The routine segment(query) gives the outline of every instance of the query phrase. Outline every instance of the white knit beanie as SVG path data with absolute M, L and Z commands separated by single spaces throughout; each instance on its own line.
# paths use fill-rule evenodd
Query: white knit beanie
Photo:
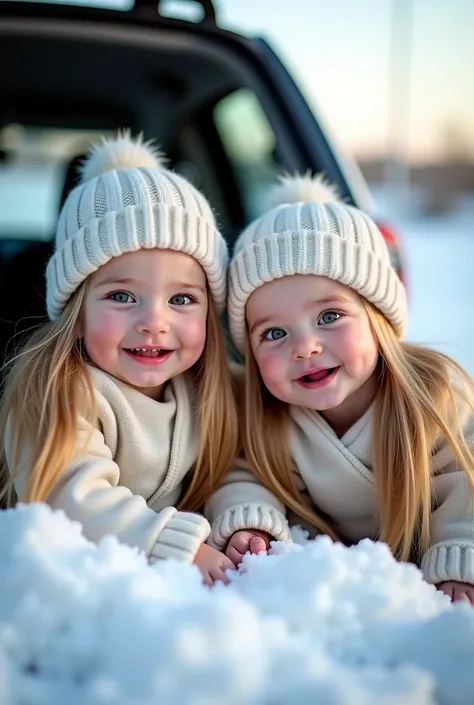
M 308 176 L 283 177 L 273 191 L 273 203 L 281 203 L 249 225 L 237 240 L 230 266 L 228 308 L 230 331 L 235 344 L 240 351 L 244 351 L 246 330 L 245 309 L 248 298 L 258 287 L 275 279 L 294 274 L 311 274 L 324 276 L 350 287 L 376 306 L 391 323 L 399 336 L 403 335 L 406 324 L 407 309 L 405 289 L 390 262 L 389 252 L 381 232 L 369 216 L 357 209 L 338 201 L 336 191 L 319 176 L 313 178 Z
M 163 248 L 186 253 L 196 259 L 204 269 L 212 296 L 219 312 L 223 310 L 225 303 L 228 255 L 225 241 L 217 229 L 211 207 L 203 195 L 185 179 L 164 167 L 159 152 L 139 137 L 134 141 L 126 130 L 113 140 L 103 140 L 102 144 L 92 148 L 82 168 L 81 182 L 69 195 L 62 209 L 58 222 L 54 254 L 48 264 L 46 274 L 47 296 L 47 310 L 51 321 L 58 318 L 71 295 L 86 278 L 114 257 L 143 249 Z

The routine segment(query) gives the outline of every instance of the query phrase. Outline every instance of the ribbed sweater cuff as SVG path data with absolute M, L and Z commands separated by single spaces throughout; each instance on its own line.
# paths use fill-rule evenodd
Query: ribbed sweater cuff
M 474 584 L 474 543 L 457 544 L 449 543 L 435 545 L 429 550 L 422 559 L 421 568 L 426 581 L 433 584 L 437 584 L 446 581 L 456 581 Z
M 180 512 L 176 511 L 168 521 L 159 536 L 150 553 L 149 558 L 150 563 L 153 563 L 160 559 L 166 559 L 173 558 L 182 561 L 192 563 L 198 550 L 208 537 L 210 532 L 210 524 L 204 517 L 197 514 L 185 512 Z
M 265 531 L 276 540 L 289 540 L 291 536 L 286 518 L 277 509 L 257 504 L 247 504 L 233 507 L 219 516 L 212 525 L 211 534 L 208 540 L 208 544 L 219 550 L 223 549 L 232 535 L 239 530 L 254 529 Z

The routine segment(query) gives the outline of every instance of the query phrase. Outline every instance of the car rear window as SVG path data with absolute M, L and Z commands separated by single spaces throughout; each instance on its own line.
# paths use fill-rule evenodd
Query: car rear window
M 93 7 L 107 9 L 121 10 L 126 11 L 135 5 L 134 0 L 41 0 L 42 3 L 46 2 L 50 4 L 73 5 L 83 7 Z M 34 5 L 35 0 L 22 0 L 23 2 L 27 2 Z M 1 3 L 4 0 L 0 0 Z
M 73 157 L 83 153 L 93 140 L 98 140 L 99 132 L 82 132 L 71 130 L 35 127 L 12 124 L 0 129 L 0 238 L 47 240 L 52 238 L 57 220 L 67 167 Z

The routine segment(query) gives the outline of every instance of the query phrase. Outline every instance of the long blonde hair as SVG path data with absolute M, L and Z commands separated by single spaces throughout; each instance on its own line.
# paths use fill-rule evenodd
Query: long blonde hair
M 49 496 L 62 472 L 77 452 L 77 423 L 80 415 L 95 423 L 96 413 L 93 382 L 87 368 L 88 359 L 82 348 L 79 335 L 84 298 L 87 290 L 87 279 L 69 300 L 61 316 L 57 321 L 43 325 L 34 333 L 8 366 L 1 403 L 0 420 L 1 457 L 0 462 L 0 502 L 11 506 L 15 500 L 13 483 L 18 474 L 23 450 L 28 449 L 28 479 L 19 499 L 26 502 L 43 501 Z M 223 335 L 216 310 L 210 298 L 206 327 L 207 331 L 205 348 L 201 358 L 192 370 L 197 392 L 197 415 L 196 422 L 199 439 L 197 461 L 191 482 L 179 504 L 179 508 L 191 511 L 198 509 L 203 505 L 228 469 L 235 456 L 238 436 L 237 418 Z M 13 442 L 9 466 L 5 453 L 6 434 Z
M 474 490 L 474 452 L 465 440 L 459 410 L 460 402 L 470 413 L 474 413 L 474 384 L 468 374 L 454 361 L 442 353 L 399 340 L 387 319 L 370 303 L 363 301 L 380 354 L 380 385 L 374 401 L 377 430 L 372 441 L 374 478 L 377 491 L 380 528 L 379 538 L 388 544 L 396 556 L 402 560 L 419 559 L 429 546 L 430 519 L 433 504 L 431 462 L 434 444 L 440 436 L 445 438 L 459 466 L 466 474 Z M 244 393 L 244 417 L 242 433 L 244 452 L 258 478 L 283 503 L 322 532 L 338 538 L 331 521 L 303 503 L 296 488 L 288 441 L 290 419 L 289 406 L 272 396 L 264 385 L 247 338 Z
M 242 406 L 242 446 L 244 455 L 251 466 L 253 472 L 260 481 L 266 487 L 286 506 L 314 526 L 321 532 L 329 535 L 334 539 L 338 538 L 329 521 L 301 501 L 295 482 L 294 469 L 290 454 L 288 440 L 290 423 L 289 406 L 272 395 L 265 386 L 261 377 L 247 337 L 243 397 L 240 401 Z

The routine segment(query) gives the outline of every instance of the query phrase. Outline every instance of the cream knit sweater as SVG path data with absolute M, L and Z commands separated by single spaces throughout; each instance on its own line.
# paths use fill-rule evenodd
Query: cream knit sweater
M 185 479 L 192 471 L 196 458 L 197 448 L 193 419 L 193 391 L 190 382 L 184 374 L 174 378 L 166 388 L 164 402 L 157 402 L 100 370 L 90 367 L 96 393 L 98 421 L 92 426 L 83 420 L 79 423 L 77 455 L 62 474 L 47 503 L 56 509 L 63 509 L 70 518 L 81 523 L 86 537 L 94 542 L 111 533 L 122 542 L 138 548 L 145 552 L 151 562 L 163 558 L 171 558 L 192 562 L 200 546 L 207 539 L 210 529 L 208 521 L 200 515 L 177 511 L 174 506 L 179 500 Z M 20 473 L 15 484 L 18 495 L 24 485 L 30 465 L 27 448 L 23 448 Z M 11 459 L 11 428 L 8 428 L 6 447 L 7 460 Z
M 298 472 L 296 478 L 302 500 L 311 503 L 331 518 L 340 534 L 352 544 L 364 538 L 377 538 L 379 527 L 371 457 L 371 440 L 377 424 L 371 407 L 340 439 L 317 412 L 297 407 L 291 407 L 292 426 L 289 449 Z M 474 495 L 464 471 L 459 470 L 449 448 L 441 439 L 433 450 L 432 459 L 433 492 L 435 500 L 431 526 L 431 547 L 423 558 L 421 568 L 427 581 L 435 584 L 442 581 L 451 580 L 474 583 Z M 290 538 L 289 530 L 284 508 L 269 491 L 260 486 L 245 464 L 241 463 L 227 477 L 225 483 L 208 502 L 206 513 L 213 527 L 208 543 L 221 550 L 234 532 L 247 527 L 266 531 L 276 539 L 286 540 Z M 474 445 L 474 418 L 461 411 L 467 441 Z

